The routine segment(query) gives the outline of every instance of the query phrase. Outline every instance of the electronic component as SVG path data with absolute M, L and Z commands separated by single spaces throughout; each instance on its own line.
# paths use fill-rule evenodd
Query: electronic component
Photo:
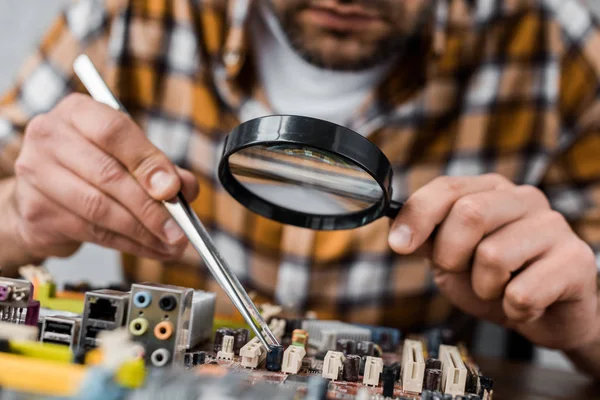
M 301 327 L 308 332 L 310 339 L 310 346 L 315 348 L 320 351 L 325 351 L 336 348 L 336 344 L 337 340 L 342 338 L 355 340 L 356 342 L 361 341 L 371 341 L 371 330 L 363 327 L 338 321 L 318 320 L 304 320 Z
M 217 354 L 217 359 L 228 360 L 233 360 L 234 356 L 233 346 L 234 342 L 234 338 L 233 336 L 225 335 L 223 337 L 221 349 Z
M 431 368 L 425 370 L 425 376 L 423 386 L 424 389 L 432 391 L 437 391 L 441 390 L 442 376 L 442 369 L 437 369 Z
M 24 324 L 34 326 L 38 324 L 39 302 L 33 299 L 33 285 L 28 281 L 20 279 L 15 279 L 0 277 L 0 320 L 18 324 Z
M 360 369 L 361 357 L 357 355 L 353 354 L 347 354 L 343 363 L 343 380 L 350 382 L 357 382 L 359 379 L 359 373 Z
M 248 329 L 244 328 L 238 328 L 233 332 L 234 336 L 234 352 L 237 356 L 238 355 L 240 350 L 248 341 L 249 336 L 249 332 Z
M 184 365 L 187 367 L 192 367 L 204 364 L 206 356 L 206 353 L 203 351 L 198 351 L 196 352 L 189 352 L 185 354 L 184 361 Z
M 142 344 L 145 350 L 145 362 L 156 367 L 163 367 L 173 363 L 183 365 L 185 352 L 189 339 L 188 331 L 191 319 L 193 293 L 192 289 L 176 286 L 157 284 L 144 283 L 142 284 L 133 284 L 131 288 L 131 300 L 129 304 L 127 323 L 128 329 L 135 341 Z
M 223 327 L 217 329 L 214 336 L 214 342 L 213 349 L 215 353 L 218 353 L 221 349 L 223 338 L 225 336 L 233 336 L 234 334 L 233 330 L 229 328 Z
M 284 347 L 280 345 L 271 345 L 270 350 L 267 354 L 266 359 L 266 369 L 270 371 L 278 371 L 282 370 L 282 364 L 284 356 Z
M 85 302 L 79 340 L 80 346 L 87 348 L 94 348 L 99 345 L 98 338 L 98 333 L 105 330 L 111 331 L 126 324 L 130 296 L 127 292 L 105 289 L 85 293 Z
M 308 332 L 302 329 L 295 329 L 292 333 L 291 339 L 292 345 L 305 347 L 306 348 L 308 343 L 308 339 L 309 335 Z
M 385 367 L 381 376 L 382 384 L 382 393 L 385 398 L 389 397 L 390 398 L 394 397 L 395 375 L 396 377 L 395 371 L 391 368 Z
M 340 351 L 344 353 L 344 355 L 353 354 L 357 354 L 356 342 L 352 339 L 348 339 L 342 338 L 341 339 L 337 339 L 336 344 L 336 351 Z
M 306 354 L 305 348 L 301 346 L 291 345 L 290 344 L 283 354 L 282 369 L 281 367 L 282 372 L 290 374 L 297 374 L 300 370 L 302 366 L 302 361 Z
M 422 389 L 424 377 L 425 363 L 423 353 L 422 343 L 420 341 L 407 339 L 404 342 L 402 356 L 402 366 L 401 370 L 403 390 L 407 392 L 420 393 Z
M 493 379 L 483 376 L 479 375 L 479 388 L 478 395 L 482 400 L 486 400 L 490 398 L 491 398 L 493 391 Z
M 266 358 L 266 350 L 258 338 L 256 336 L 240 349 L 241 365 L 246 368 L 257 368 Z
M 345 357 L 342 352 L 332 351 L 331 350 L 326 353 L 323 364 L 322 372 L 322 376 L 327 379 L 334 380 L 332 381 L 338 380 L 342 377 L 343 365 Z
M 465 391 L 467 375 L 467 370 L 456 346 L 440 345 L 439 352 L 440 360 L 442 364 L 442 389 L 444 393 L 455 395 L 463 395 Z
M 374 356 L 375 354 L 375 347 L 373 342 L 369 341 L 359 341 L 356 346 L 356 354 L 360 355 L 361 356 Z
M 365 362 L 365 367 L 363 379 L 363 384 L 370 386 L 379 386 L 379 381 L 380 375 L 383 370 L 383 359 L 376 357 L 367 356 Z
M 79 334 L 81 323 L 81 319 L 79 318 L 58 316 L 46 316 L 43 322 L 40 338 L 40 341 L 44 343 L 52 343 L 66 345 L 71 349 L 75 349 L 77 347 L 79 340 Z
M 216 293 L 197 290 L 193 292 L 190 320 L 189 329 L 187 329 L 186 349 L 193 349 L 201 343 L 209 340 L 212 337 L 213 323 L 215 316 Z

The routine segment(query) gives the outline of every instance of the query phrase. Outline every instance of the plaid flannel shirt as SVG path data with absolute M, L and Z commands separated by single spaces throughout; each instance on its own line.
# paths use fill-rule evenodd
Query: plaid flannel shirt
M 453 309 L 436 291 L 426 261 L 416 256 L 396 256 L 387 245 L 389 221 L 382 219 L 356 230 L 333 232 L 313 231 L 282 225 L 249 212 L 228 195 L 218 183 L 216 169 L 224 136 L 241 121 L 271 112 L 246 49 L 246 20 L 252 17 L 251 1 L 163 0 L 78 0 L 63 13 L 46 35 L 36 53 L 21 67 L 16 86 L 0 101 L 0 174 L 10 178 L 26 124 L 34 115 L 48 111 L 70 91 L 84 91 L 71 69 L 74 58 L 83 51 L 89 55 L 116 95 L 156 145 L 176 163 L 196 173 L 202 189 L 193 206 L 243 284 L 261 300 L 270 300 L 298 310 L 315 310 L 320 317 L 404 327 L 423 327 L 446 320 Z M 554 208 L 567 216 L 576 232 L 596 249 L 600 248 L 600 34 L 590 12 L 576 0 L 438 0 L 435 20 L 414 41 L 385 81 L 375 89 L 368 103 L 357 112 L 350 127 L 360 132 L 382 148 L 394 167 L 394 199 L 401 201 L 439 175 L 474 175 L 497 171 L 517 184 L 534 184 L 545 192 Z M 220 312 L 232 305 L 190 248 L 181 261 L 166 264 L 125 255 L 125 274 L 132 281 L 151 280 L 218 291 Z

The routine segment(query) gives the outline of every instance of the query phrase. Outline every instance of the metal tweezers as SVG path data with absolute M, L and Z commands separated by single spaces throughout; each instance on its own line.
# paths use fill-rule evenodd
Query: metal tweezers
M 192 245 L 202 258 L 214 277 L 230 298 L 245 320 L 268 351 L 271 345 L 280 345 L 251 299 L 218 251 L 208 232 L 180 192 L 175 199 L 168 201 L 162 201 L 165 207 L 184 232 Z M 92 97 L 97 101 L 105 104 L 116 110 L 127 113 L 121 103 L 117 100 L 99 74 L 90 59 L 85 55 L 79 55 L 73 65 L 75 72 Z

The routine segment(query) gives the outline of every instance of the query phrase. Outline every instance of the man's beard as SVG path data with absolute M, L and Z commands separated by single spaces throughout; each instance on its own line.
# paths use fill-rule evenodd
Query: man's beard
M 310 41 L 305 31 L 297 18 L 301 11 L 319 3 L 319 0 L 288 0 L 284 12 L 278 12 L 270 0 L 268 3 L 278 19 L 282 29 L 291 45 L 298 55 L 308 62 L 318 67 L 335 70 L 356 71 L 367 69 L 402 55 L 410 42 L 418 37 L 431 22 L 433 14 L 433 1 L 424 3 L 416 15 L 408 15 L 404 1 L 398 0 L 348 0 L 339 2 L 346 4 L 357 4 L 368 10 L 376 10 L 383 20 L 395 29 L 390 34 L 368 44 L 370 51 L 357 52 L 351 59 L 347 57 L 337 59 L 310 45 Z M 349 40 L 356 40 L 358 33 L 323 29 L 321 34 L 340 41 Z

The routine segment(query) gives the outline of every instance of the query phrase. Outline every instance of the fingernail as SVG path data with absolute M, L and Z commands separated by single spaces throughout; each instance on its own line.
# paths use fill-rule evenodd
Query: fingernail
M 163 228 L 165 235 L 170 243 L 173 243 L 177 241 L 183 236 L 183 232 L 173 219 L 168 219 L 165 223 Z
M 388 239 L 390 246 L 394 249 L 398 250 L 405 249 L 409 247 L 412 239 L 412 231 L 408 225 L 402 224 L 392 230 L 390 234 Z
M 169 174 L 164 171 L 157 171 L 151 176 L 150 180 L 151 188 L 155 195 L 159 195 L 163 193 L 174 183 L 175 177 L 171 174 Z

